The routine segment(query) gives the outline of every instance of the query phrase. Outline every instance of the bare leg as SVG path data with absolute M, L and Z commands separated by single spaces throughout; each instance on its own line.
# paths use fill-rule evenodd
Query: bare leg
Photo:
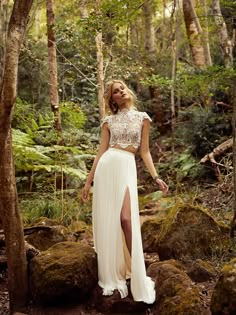
M 130 254 L 131 256 L 132 242 L 132 232 L 131 217 L 131 213 L 130 198 L 129 189 L 127 189 L 125 195 L 121 211 L 121 225 L 125 236 L 126 244 Z

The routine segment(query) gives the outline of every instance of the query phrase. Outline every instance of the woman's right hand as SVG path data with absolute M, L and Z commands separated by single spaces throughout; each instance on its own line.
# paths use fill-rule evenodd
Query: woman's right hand
M 85 204 L 86 203 L 89 201 L 89 192 L 91 185 L 87 183 L 85 183 L 85 185 L 83 189 L 82 190 L 82 194 L 81 198 L 82 196 L 82 200 Z

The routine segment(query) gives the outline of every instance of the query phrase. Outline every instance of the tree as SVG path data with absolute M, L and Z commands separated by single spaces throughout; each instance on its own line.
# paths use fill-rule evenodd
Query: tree
M 143 11 L 144 23 L 144 31 L 145 35 L 144 37 L 145 47 L 145 51 L 147 55 L 147 59 L 150 61 L 154 61 L 156 56 L 155 55 L 156 51 L 155 32 L 153 21 L 154 11 L 154 5 L 152 0 L 145 0 L 142 7 Z
M 99 110 L 100 118 L 102 118 L 105 116 L 105 112 L 104 93 L 104 80 L 103 61 L 103 50 L 102 33 L 100 30 L 96 36 L 95 41 L 96 39 L 97 55 L 97 77 L 98 89 L 97 87 L 98 93 L 98 98 Z
M 29 15 L 33 0 L 15 0 L 8 28 L 4 61 L 0 90 L 0 145 L 1 149 L 0 160 L 0 212 L 4 229 L 8 264 L 8 285 L 11 311 L 17 310 L 21 310 L 26 303 L 28 291 L 27 270 L 27 266 L 25 250 L 23 228 L 19 208 L 18 200 L 15 177 L 14 164 L 12 148 L 12 142 L 11 123 L 13 111 L 13 106 L 15 102 L 17 91 L 17 82 L 18 62 L 20 49 L 26 29 Z
M 212 0 L 212 5 L 215 22 L 216 23 L 219 35 L 220 44 L 222 52 L 224 63 L 226 68 L 229 68 L 233 66 L 233 42 L 229 37 L 226 24 L 222 15 L 220 4 L 219 0 Z
M 202 32 L 202 37 L 203 41 L 205 58 L 206 64 L 207 66 L 211 66 L 212 64 L 211 52 L 210 48 L 209 37 L 208 17 L 207 5 L 206 0 L 201 0 L 201 4 L 203 8 L 204 22 L 204 26 Z
M 61 124 L 61 118 L 59 105 L 58 84 L 57 64 L 56 41 L 55 23 L 53 5 L 53 0 L 46 0 L 47 16 L 47 24 L 48 46 L 48 54 L 49 76 L 49 81 L 50 101 L 51 107 L 54 114 L 55 124 L 55 129 L 60 133 L 62 129 Z
M 204 48 L 202 44 L 201 35 L 201 28 L 199 20 L 194 8 L 194 6 L 192 0 L 183 0 L 183 8 L 184 18 L 186 29 L 187 35 L 189 42 L 190 47 L 193 61 L 195 65 L 199 67 L 204 66 L 205 66 L 205 59 Z
M 0 0 L 0 87 L 1 85 L 1 80 L 3 73 L 3 67 L 5 54 L 6 42 L 7 30 L 8 4 L 9 0 Z

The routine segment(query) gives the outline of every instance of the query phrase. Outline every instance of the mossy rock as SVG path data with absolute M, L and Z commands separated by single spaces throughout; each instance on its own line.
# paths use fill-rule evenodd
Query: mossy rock
M 30 287 L 33 300 L 37 303 L 46 304 L 58 304 L 75 301 L 80 302 L 88 298 L 93 289 L 96 285 L 98 280 L 97 273 L 97 261 L 95 251 L 89 246 L 81 243 L 69 242 L 63 242 L 54 245 L 31 260 L 30 265 Z
M 234 258 L 227 264 L 222 268 L 222 271 L 220 276 L 218 280 L 212 295 L 211 303 L 211 307 L 212 315 L 223 315 L 227 314 L 231 315 L 232 314 L 236 314 L 236 258 Z
M 153 312 L 154 315 L 197 315 L 201 314 L 202 315 L 207 314 L 207 310 L 203 306 L 201 303 L 200 292 L 198 288 L 194 286 L 191 280 L 184 271 L 184 267 L 180 264 L 173 260 L 171 261 L 166 261 L 155 263 L 150 266 L 147 271 L 148 275 L 155 279 L 156 287 L 156 303 Z
M 187 272 L 188 276 L 194 281 L 197 282 L 203 282 L 208 281 L 215 278 L 217 276 L 217 272 L 213 264 L 212 263 L 208 261 L 204 261 L 200 259 L 196 259 L 198 260 L 193 261 L 189 267 L 188 268 Z
M 201 259 L 203 258 L 210 259 L 217 256 L 220 257 L 229 248 L 229 240 L 228 236 L 229 228 L 221 223 L 217 222 L 207 211 L 199 207 L 190 205 L 183 204 L 171 210 L 166 219 L 160 219 L 158 218 L 145 221 L 142 226 L 142 232 L 144 251 L 151 252 L 158 252 L 161 261 L 173 258 L 181 260 Z
M 36 231 L 25 237 L 26 241 L 37 249 L 41 251 L 42 251 L 46 250 L 52 246 L 57 243 L 63 242 L 71 239 L 71 235 L 68 230 L 68 229 L 61 225 L 56 225 L 58 226 L 49 226 L 49 229 L 44 229 Z
M 36 219 L 28 226 L 55 226 L 60 225 L 60 221 L 55 219 L 51 219 L 46 217 L 41 217 Z

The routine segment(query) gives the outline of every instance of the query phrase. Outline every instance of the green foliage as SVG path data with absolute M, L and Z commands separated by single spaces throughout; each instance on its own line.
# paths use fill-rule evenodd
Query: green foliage
M 231 113 L 218 113 L 211 110 L 206 109 L 195 106 L 186 111 L 180 112 L 182 122 L 177 128 L 177 138 L 183 143 L 188 145 L 191 149 L 192 154 L 198 158 L 202 158 L 205 154 L 209 153 L 217 146 L 221 143 L 229 138 L 232 134 L 231 117 Z
M 205 69 L 196 69 L 185 64 L 178 64 L 178 69 L 175 82 L 176 94 L 182 99 L 185 104 L 194 103 L 204 105 L 208 105 L 216 90 L 229 95 L 232 94 L 233 79 L 235 76 L 235 71 L 232 69 L 226 69 L 220 66 L 215 66 L 209 67 Z
M 80 129 L 83 128 L 86 120 L 86 118 L 83 112 L 79 106 L 73 102 L 62 102 L 64 103 L 60 103 L 60 107 L 62 122 L 62 128 L 64 129 L 73 128 L 71 129 L 76 128 Z
M 20 198 L 20 207 L 22 214 L 23 220 L 25 224 L 30 224 L 41 217 L 46 217 L 51 219 L 55 219 L 61 222 L 65 226 L 70 225 L 72 221 L 77 220 L 81 220 L 91 224 L 91 203 L 86 206 L 80 204 L 79 198 L 73 197 L 74 193 L 70 194 L 64 192 L 63 200 L 60 195 L 52 194 L 33 194 L 33 196 L 27 198 Z

